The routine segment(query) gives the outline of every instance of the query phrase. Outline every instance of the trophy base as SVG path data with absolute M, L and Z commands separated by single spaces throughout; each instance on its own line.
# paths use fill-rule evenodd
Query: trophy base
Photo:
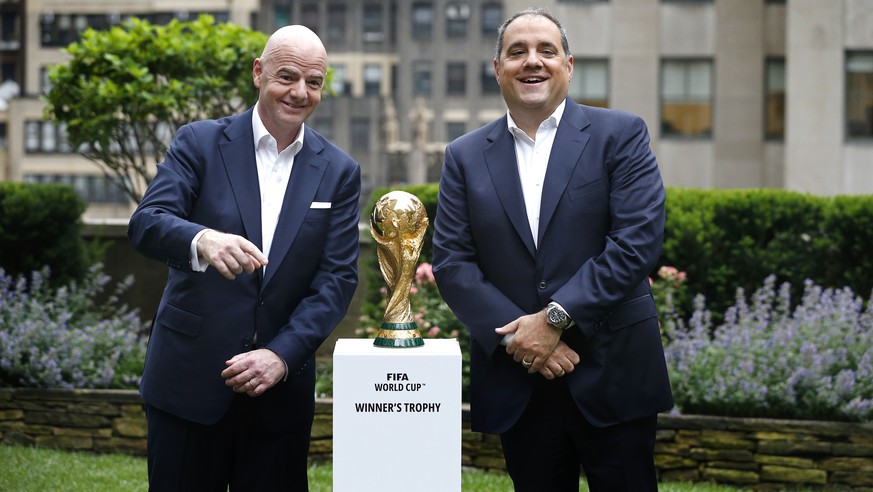
M 424 341 L 419 334 L 417 323 L 382 323 L 374 341 L 374 346 L 380 347 L 397 348 L 402 348 L 419 347 L 424 345 Z

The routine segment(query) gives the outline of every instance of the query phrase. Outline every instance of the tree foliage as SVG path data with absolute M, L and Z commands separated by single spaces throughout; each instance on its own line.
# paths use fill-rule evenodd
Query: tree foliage
M 229 23 L 215 23 L 213 17 L 204 15 L 193 21 L 183 22 L 175 20 L 166 25 L 157 25 L 135 18 L 111 29 L 100 31 L 86 30 L 79 41 L 65 48 L 71 59 L 50 69 L 49 76 L 52 87 L 47 96 L 46 117 L 65 126 L 67 142 L 99 166 L 108 175 L 138 203 L 154 172 L 153 166 L 162 161 L 173 134 L 178 127 L 193 120 L 220 117 L 239 112 L 253 104 L 258 97 L 252 82 L 252 61 L 259 56 L 267 38 L 266 34 Z

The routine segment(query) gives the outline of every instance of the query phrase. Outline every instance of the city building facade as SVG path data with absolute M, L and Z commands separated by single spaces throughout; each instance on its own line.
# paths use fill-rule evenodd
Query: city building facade
M 172 19 L 192 20 L 202 13 L 213 15 L 217 21 L 234 22 L 248 26 L 256 24 L 257 0 L 103 0 L 99 2 L 88 0 L 0 0 L 0 72 L 3 78 L 0 89 L 0 180 L 46 183 L 62 183 L 70 185 L 90 204 L 84 216 L 90 220 L 127 219 L 134 207 L 125 194 L 108 179 L 96 164 L 82 156 L 65 141 L 63 127 L 45 119 L 43 96 L 49 88 L 48 67 L 66 61 L 69 56 L 62 50 L 88 28 L 105 29 L 123 22 L 130 17 L 143 18 L 155 24 L 165 24 Z
M 647 123 L 667 186 L 706 188 L 781 188 L 822 195 L 873 193 L 873 0 L 540 0 L 566 27 L 575 64 L 570 96 L 581 103 L 627 110 L 641 115 Z M 348 151 L 362 166 L 365 192 L 379 186 L 437 181 L 445 143 L 506 113 L 492 66 L 497 27 L 508 15 L 531 4 L 517 0 L 197 0 L 167 1 L 0 0 L 0 180 L 72 183 L 91 203 L 87 216 L 126 218 L 133 207 L 103 178 L 100 169 L 64 144 L 62 129 L 42 120 L 41 94 L 46 88 L 45 67 L 65 60 L 62 48 L 84 27 L 110 26 L 131 15 L 148 16 L 156 22 L 210 12 L 218 19 L 236 22 L 268 33 L 285 24 L 305 24 L 317 32 L 326 45 L 333 74 L 332 91 L 308 124 Z
M 551 10 L 566 27 L 576 66 L 570 93 L 578 102 L 627 110 L 641 115 L 648 124 L 654 148 L 668 186 L 707 188 L 782 188 L 823 195 L 873 193 L 873 0 L 542 0 L 536 3 Z M 375 185 L 436 180 L 440 157 L 429 151 L 424 170 L 407 158 L 398 170 L 398 156 L 409 155 L 409 147 L 390 144 L 395 132 L 385 122 L 397 117 L 401 142 L 415 142 L 422 100 L 429 123 L 429 150 L 500 116 L 505 111 L 491 66 L 497 26 L 510 14 L 531 4 L 523 0 L 415 0 L 406 2 L 279 0 L 261 0 L 261 30 L 277 28 L 276 20 L 306 24 L 322 32 L 334 25 L 332 13 L 344 11 L 347 36 L 360 36 L 337 46 L 326 36 L 330 60 L 341 65 L 342 83 L 361 88 L 376 70 L 348 62 L 374 53 L 361 27 L 369 25 L 367 9 L 382 8 L 388 42 L 382 46 L 381 101 L 370 108 L 388 108 L 365 124 L 360 120 L 331 119 L 340 145 L 356 148 L 339 127 L 369 128 L 369 144 L 377 143 L 376 161 L 363 160 Z M 375 93 L 355 90 L 350 98 L 375 97 Z

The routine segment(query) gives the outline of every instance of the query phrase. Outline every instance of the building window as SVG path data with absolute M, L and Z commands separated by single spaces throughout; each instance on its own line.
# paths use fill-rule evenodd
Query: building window
M 447 77 L 446 86 L 446 93 L 449 95 L 466 95 L 466 62 L 451 62 L 447 64 L 446 73 Z
M 29 121 L 25 123 L 25 151 L 28 153 L 38 152 L 40 148 L 40 128 L 41 122 L 37 121 Z
M 42 47 L 64 47 L 75 41 L 78 41 L 82 32 L 89 28 L 96 30 L 104 30 L 129 19 L 132 15 L 121 15 L 117 13 L 101 14 L 80 14 L 74 13 L 60 14 L 49 13 L 40 15 L 40 41 Z M 209 14 L 213 16 L 216 22 L 227 22 L 229 18 L 229 12 L 223 11 L 192 11 L 180 10 L 172 12 L 157 12 L 137 16 L 153 24 L 164 25 L 175 19 L 182 21 L 195 20 L 200 14 Z
M 336 64 L 331 66 L 332 72 L 331 88 L 335 95 L 350 96 L 351 94 L 351 84 L 348 80 L 347 70 L 344 64 Z
M 446 37 L 450 39 L 461 39 L 466 38 L 471 10 L 470 5 L 465 2 L 449 2 L 446 6 L 445 10 L 446 18 Z
M 482 63 L 481 68 L 481 74 L 480 81 L 482 94 L 499 94 L 501 91 L 496 79 L 496 75 L 492 61 L 487 61 Z
M 466 133 L 466 126 L 464 122 L 446 122 L 446 139 L 450 142 Z
M 661 128 L 663 136 L 704 137 L 712 136 L 712 62 L 708 60 L 667 60 L 662 63 L 661 72 Z
M 766 61 L 765 99 L 766 103 L 765 118 L 765 137 L 768 139 L 784 139 L 785 123 L 785 62 L 784 58 L 773 58 Z
M 604 60 L 594 59 L 574 58 L 574 70 L 569 89 L 569 94 L 577 103 L 600 107 L 608 107 L 608 89 L 609 85 L 608 74 L 608 62 Z
M 280 28 L 291 24 L 292 19 L 290 7 L 286 5 L 275 5 L 273 9 L 274 26 L 272 30 L 274 31 Z
M 849 138 L 873 138 L 873 52 L 848 52 L 846 59 L 846 103 L 847 133 Z
M 301 23 L 317 34 L 321 31 L 319 30 L 320 26 L 319 11 L 318 3 L 306 3 L 301 6 Z
M 32 120 L 25 122 L 25 153 L 71 153 L 72 149 L 67 141 L 65 124 L 57 125 L 50 121 Z
M 415 3 L 412 7 L 412 37 L 420 39 L 430 39 L 432 35 L 433 21 L 433 5 L 429 3 Z
M 370 121 L 366 118 L 352 118 L 350 122 L 351 144 L 352 149 L 359 151 L 369 151 L 369 135 Z
M 429 61 L 415 61 L 413 64 L 413 95 L 420 96 L 429 96 L 432 92 L 432 69 Z
M 45 66 L 42 66 L 39 71 L 40 84 L 39 89 L 41 95 L 47 95 L 51 91 L 52 87 L 49 75 L 49 68 Z
M 1 80 L 5 83 L 6 82 L 15 82 L 18 78 L 16 74 L 17 70 L 17 64 L 14 62 L 3 62 L 0 66 L 0 76 L 2 76 Z
M 498 3 L 487 3 L 482 5 L 481 31 L 484 36 L 491 36 L 496 35 L 498 29 L 504 20 L 503 17 L 502 6 Z
M 0 13 L 0 41 L 7 43 L 13 42 L 18 44 L 20 35 L 20 17 L 18 12 L 14 11 L 7 11 Z
M 72 187 L 83 200 L 90 203 L 101 203 L 126 204 L 130 201 L 125 191 L 118 186 L 111 178 L 100 175 L 72 175 L 68 174 L 58 175 L 36 174 L 25 174 L 24 182 L 48 184 L 64 184 Z
M 343 3 L 330 3 L 328 7 L 327 40 L 337 42 L 344 41 L 346 36 L 347 24 L 347 6 Z
M 376 64 L 368 64 L 364 66 L 364 96 L 379 96 L 381 93 L 382 67 Z
M 383 25 L 383 10 L 381 4 L 364 4 L 363 27 L 363 37 L 365 42 L 380 42 L 385 39 L 385 35 Z
M 40 17 L 41 39 L 41 44 L 43 47 L 58 46 L 66 46 L 75 40 L 72 30 L 72 23 L 70 15 L 66 14 L 45 14 Z

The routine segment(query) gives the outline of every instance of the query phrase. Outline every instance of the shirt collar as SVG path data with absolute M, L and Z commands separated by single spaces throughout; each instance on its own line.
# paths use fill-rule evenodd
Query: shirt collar
M 269 132 L 264 125 L 260 117 L 258 110 L 258 103 L 256 103 L 253 111 L 252 124 L 255 148 L 257 149 L 264 138 L 271 138 L 275 143 L 275 138 Z M 305 123 L 301 123 L 300 130 L 295 141 L 290 144 L 289 147 L 294 155 L 302 148 L 305 130 Z
M 566 106 L 566 99 L 564 99 L 549 117 L 540 124 L 540 128 L 545 125 L 546 128 L 550 127 L 557 128 Z M 527 134 L 519 128 L 511 116 L 508 110 L 507 112 L 507 121 L 509 130 L 516 136 Z

